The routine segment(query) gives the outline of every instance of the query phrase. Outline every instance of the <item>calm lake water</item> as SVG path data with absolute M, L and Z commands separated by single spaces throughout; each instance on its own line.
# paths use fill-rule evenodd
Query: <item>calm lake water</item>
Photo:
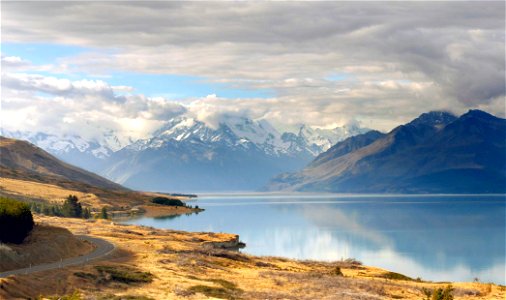
M 470 195 L 452 196 L 442 195 L 418 196 L 398 195 L 392 196 L 362 195 L 203 195 L 191 205 L 198 205 L 206 211 L 188 216 L 161 218 L 141 218 L 127 221 L 127 223 L 189 231 L 203 231 L 237 233 L 247 245 L 242 251 L 251 254 L 289 257 L 298 259 L 337 260 L 344 258 L 354 258 L 368 265 L 381 267 L 416 278 L 438 281 L 471 281 L 475 278 L 485 282 L 506 283 L 505 244 L 506 195 Z

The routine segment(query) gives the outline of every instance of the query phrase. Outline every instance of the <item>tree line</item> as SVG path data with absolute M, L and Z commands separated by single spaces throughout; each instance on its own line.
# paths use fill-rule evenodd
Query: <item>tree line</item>
M 39 203 L 32 202 L 30 206 L 31 211 L 41 214 L 53 216 L 79 218 L 89 219 L 92 216 L 90 208 L 86 207 L 83 208 L 77 196 L 73 195 L 69 195 L 65 200 L 62 205 L 55 204 L 51 204 Z M 105 219 L 109 218 L 108 217 L 107 207 L 102 207 L 99 217 Z

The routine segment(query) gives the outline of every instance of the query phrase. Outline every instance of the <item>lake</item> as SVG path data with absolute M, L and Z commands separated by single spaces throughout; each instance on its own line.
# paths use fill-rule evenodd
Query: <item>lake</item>
M 161 218 L 141 218 L 129 220 L 125 223 L 189 231 L 202 231 L 236 233 L 247 246 L 240 251 L 256 255 L 280 256 L 301 259 L 325 260 L 330 261 L 353 257 L 367 265 L 380 267 L 416 278 L 437 281 L 471 281 L 477 278 L 481 281 L 505 284 L 505 243 L 506 195 L 369 195 L 299 194 L 287 195 L 255 194 L 243 195 L 225 194 L 221 195 L 205 195 L 189 203 L 207 210 L 198 214 Z

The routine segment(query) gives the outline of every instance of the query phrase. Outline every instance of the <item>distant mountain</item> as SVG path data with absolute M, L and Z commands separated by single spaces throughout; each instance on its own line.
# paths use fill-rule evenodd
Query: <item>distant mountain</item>
M 77 184 L 119 191 L 127 191 L 127 189 L 117 184 L 95 174 L 84 170 L 61 161 L 43 150 L 25 141 L 7 138 L 0 136 L 0 175 L 3 177 L 61 185 L 67 187 Z
M 14 131 L 2 130 L 1 135 L 5 137 L 27 141 L 41 148 L 62 160 L 73 165 L 83 168 L 89 171 L 96 172 L 100 171 L 104 163 L 114 151 L 122 148 L 122 144 L 113 132 L 106 132 L 103 136 L 102 141 L 92 140 L 85 139 L 77 135 L 66 135 L 60 136 L 39 132 Z
M 363 130 L 357 127 L 340 132 L 334 131 L 314 130 L 302 125 L 298 133 L 285 133 L 281 134 L 266 121 L 255 121 L 247 118 L 231 117 L 225 119 L 215 129 L 193 118 L 179 117 L 169 121 L 149 139 L 140 140 L 112 154 L 107 163 L 108 167 L 101 173 L 110 178 L 129 187 L 164 191 L 168 190 L 185 191 L 234 191 L 256 190 L 265 185 L 269 178 L 278 173 L 300 169 L 316 155 L 327 149 L 332 140 L 341 140 L 349 135 L 359 133 Z
M 396 128 L 386 135 L 375 133 L 367 133 L 340 142 L 318 157 L 300 172 L 280 175 L 272 180 L 266 188 L 270 190 L 345 192 L 442 193 L 506 193 L 506 121 L 479 110 L 472 110 L 458 118 L 446 112 L 434 112 L 426 113 L 409 123 Z
M 257 121 L 242 117 L 226 117 L 214 128 L 205 123 L 189 117 L 181 116 L 168 121 L 149 138 L 135 141 L 121 137 L 111 131 L 104 132 L 100 138 L 89 140 L 77 135 L 57 135 L 39 132 L 26 132 L 2 130 L 2 134 L 7 137 L 29 141 L 60 159 L 71 164 L 99 174 L 131 188 L 168 191 L 205 191 L 256 190 L 263 186 L 273 176 L 282 172 L 294 171 L 303 167 L 317 155 L 327 150 L 330 146 L 347 137 L 367 131 L 357 126 L 346 126 L 329 129 L 312 128 L 301 123 L 294 132 L 281 133 L 265 120 Z

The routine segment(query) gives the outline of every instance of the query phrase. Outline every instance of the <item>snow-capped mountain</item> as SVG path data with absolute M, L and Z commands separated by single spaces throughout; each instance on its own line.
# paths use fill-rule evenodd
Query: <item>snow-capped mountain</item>
M 268 155 L 294 155 L 305 152 L 315 156 L 325 151 L 338 142 L 348 137 L 366 132 L 369 130 L 355 126 L 347 126 L 330 129 L 311 128 L 305 125 L 300 125 L 297 132 L 287 132 L 281 133 L 277 130 L 266 120 L 257 121 L 242 117 L 229 117 L 222 121 L 216 129 L 211 128 L 203 122 L 187 117 L 177 117 L 167 122 L 164 126 L 154 133 L 152 138 L 138 141 L 128 146 L 129 149 L 138 151 L 150 148 L 157 148 L 163 146 L 166 142 L 181 143 L 191 141 L 202 143 L 223 143 L 230 147 L 238 147 L 249 148 L 253 145 L 262 150 Z
M 238 191 L 255 190 L 263 186 L 273 175 L 290 170 L 297 170 L 306 164 L 318 154 L 326 150 L 336 141 L 341 140 L 356 132 L 363 132 L 361 128 L 338 128 L 331 130 L 313 129 L 302 125 L 297 132 L 281 133 L 264 120 L 257 121 L 242 117 L 226 117 L 214 128 L 201 121 L 185 116 L 181 116 L 170 120 L 150 138 L 138 141 L 111 155 L 109 166 L 102 174 L 129 187 L 165 191 L 213 191 L 234 190 Z
M 28 141 L 45 150 L 55 155 L 59 155 L 76 151 L 82 153 L 88 153 L 98 158 L 103 159 L 109 156 L 113 151 L 109 148 L 101 145 L 94 141 L 88 141 L 77 135 L 66 135 L 60 136 L 52 135 L 40 132 L 32 133 L 33 132 L 10 131 L 2 131 L 2 135 L 11 138 L 19 139 Z
M 118 136 L 113 131 L 105 131 L 99 139 L 88 140 L 76 135 L 66 135 L 58 136 L 44 133 L 14 132 L 2 131 L 5 136 L 29 141 L 67 162 L 100 174 L 131 188 L 164 191 L 212 191 L 235 190 L 255 190 L 263 186 L 269 178 L 279 173 L 293 171 L 301 168 L 317 155 L 323 152 L 337 142 L 349 136 L 361 133 L 366 130 L 356 127 L 340 127 L 328 130 L 301 125 L 293 132 L 281 133 L 266 120 L 254 120 L 243 117 L 230 116 L 223 118 L 217 126 L 213 127 L 203 122 L 187 116 L 179 116 L 168 121 L 148 138 L 135 141 Z M 131 141 L 126 144 L 120 141 Z
M 113 152 L 114 147 L 119 150 L 113 134 L 108 135 L 104 135 L 104 140 L 110 139 L 109 143 L 102 141 L 101 143 L 95 140 L 88 140 L 76 135 L 64 135 L 60 136 L 38 132 L 12 131 L 2 130 L 1 135 L 8 137 L 27 141 L 41 148 L 62 160 L 69 163 L 86 169 L 95 172 L 99 171 L 104 162 L 108 159 Z
M 354 125 L 347 125 L 330 129 L 312 128 L 306 125 L 300 125 L 298 135 L 305 143 L 310 150 L 311 148 L 311 153 L 315 156 L 319 155 L 320 153 L 324 152 L 337 143 L 349 137 L 364 133 L 370 130 L 366 128 L 362 128 L 357 125 L 353 124 Z

